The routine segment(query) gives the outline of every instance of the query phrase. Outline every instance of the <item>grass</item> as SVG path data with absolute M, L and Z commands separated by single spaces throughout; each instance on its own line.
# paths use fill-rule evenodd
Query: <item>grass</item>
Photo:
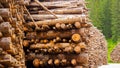
M 112 63 L 111 59 L 110 58 L 110 54 L 114 48 L 117 44 L 117 42 L 113 42 L 112 39 L 109 39 L 107 40 L 108 44 L 108 63 Z

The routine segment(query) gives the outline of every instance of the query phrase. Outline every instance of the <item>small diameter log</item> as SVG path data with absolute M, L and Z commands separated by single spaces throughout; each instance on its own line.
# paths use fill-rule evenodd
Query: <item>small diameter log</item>
M 73 17 L 63 18 L 51 20 L 39 21 L 35 22 L 38 26 L 42 26 L 43 24 L 46 25 L 50 25 L 48 26 L 53 25 L 54 25 L 59 22 L 61 23 L 68 24 L 68 23 L 73 24 L 74 22 L 78 22 L 82 23 L 86 21 L 86 17 L 85 16 L 81 16 L 79 17 Z M 30 26 L 34 26 L 34 23 L 32 22 L 30 22 L 27 24 L 26 25 Z
M 8 54 L 4 55 L 0 55 L 1 58 L 0 63 L 5 65 L 6 66 L 13 66 L 13 67 L 19 64 L 19 60 L 18 62 L 15 58 Z
M 73 34 L 71 38 L 74 42 L 78 42 L 81 41 L 81 37 L 80 34 Z
M 77 65 L 77 63 L 76 59 L 72 59 L 71 62 L 71 63 L 73 66 Z
M 71 29 L 73 30 L 61 31 L 56 31 L 52 30 L 45 32 L 41 32 L 37 33 L 33 32 L 29 33 L 26 34 L 26 39 L 55 39 L 56 37 L 65 38 L 71 38 L 69 37 L 73 36 L 72 40 L 76 42 L 80 40 L 82 40 L 79 34 L 80 34 L 81 29 Z M 75 35 L 74 36 L 74 34 L 75 34 Z
M 73 1 L 53 1 L 52 3 L 50 2 L 42 2 L 43 5 L 49 9 L 55 8 L 59 8 L 72 7 L 77 7 L 77 5 L 79 5 L 83 6 L 83 4 L 84 2 L 81 3 L 81 1 L 75 1 L 77 0 Z M 28 7 L 37 7 L 42 8 L 39 6 L 40 5 L 34 2 L 31 2 L 29 6 L 28 4 Z
M 40 64 L 39 59 L 34 59 L 33 62 L 34 67 L 39 68 Z
M 74 26 L 77 28 L 81 28 L 81 26 L 80 22 L 75 22 Z
M 54 63 L 57 67 L 60 63 L 60 60 L 59 59 L 55 59 L 54 62 Z
M 56 14 L 80 14 L 85 12 L 86 11 L 82 8 L 67 8 L 63 9 L 59 8 L 61 9 L 55 9 L 50 11 Z M 42 11 L 38 11 L 39 14 L 48 14 L 48 12 Z
M 62 58 L 63 58 L 65 63 L 66 63 L 66 60 L 68 60 L 67 62 L 67 65 L 71 65 L 71 61 L 72 61 L 72 63 L 74 65 L 77 63 L 79 65 L 79 64 L 82 65 L 82 64 L 87 64 L 88 63 L 88 55 L 84 53 L 78 54 L 78 55 L 76 54 L 76 55 L 75 54 L 63 54 L 64 55 L 64 58 L 63 57 L 58 57 L 59 54 L 58 55 L 44 55 L 43 54 L 41 55 L 41 54 L 36 54 L 33 57 L 32 55 L 26 55 L 26 61 L 32 60 L 36 58 L 41 59 L 41 61 L 43 61 L 43 63 L 47 63 L 48 64 L 48 61 L 49 61 L 49 64 L 52 64 L 52 63 L 55 64 L 57 66 L 57 65 L 60 65 L 62 62 L 61 62 Z M 72 61 L 72 59 L 75 59 L 75 62 L 74 61 Z M 71 60 L 70 62 L 70 64 L 69 63 L 68 61 Z M 46 59 L 46 60 L 42 60 L 42 59 Z M 31 59 L 30 57 L 32 57 Z M 48 58 L 46 59 L 46 57 Z M 53 59 L 51 60 L 51 59 Z M 77 62 L 75 63 L 75 62 Z M 29 58 L 29 59 L 28 59 Z M 50 60 L 50 61 L 49 60 Z
M 53 15 L 47 14 L 39 14 L 41 15 L 37 14 L 33 14 L 30 16 L 32 16 L 34 20 L 39 21 L 47 20 L 52 19 L 56 19 Z M 57 19 L 62 18 L 77 17 L 81 17 L 83 15 L 72 14 L 74 15 L 55 15 L 59 18 Z M 25 14 L 25 19 L 29 21 L 31 21 L 31 18 L 26 15 Z M 86 15 L 85 15 L 86 17 L 88 16 Z
M 11 15 L 8 8 L 6 8 L 2 9 L 4 8 L 0 9 L 0 16 L 3 17 L 10 17 Z
M 0 46 L 1 48 L 9 53 L 13 54 L 17 54 L 18 53 L 16 49 L 15 47 L 14 49 L 14 44 L 13 46 L 12 41 L 10 37 L 3 37 L 5 38 L 1 38 L 0 42 Z
M 61 65 L 64 66 L 68 65 L 67 64 L 67 59 L 62 59 L 61 61 Z
M 76 46 L 75 45 L 74 50 L 78 55 L 81 51 L 81 50 L 80 46 Z
M 48 60 L 48 65 L 53 65 L 53 60 L 51 59 Z
M 11 36 L 12 34 L 12 27 L 9 22 L 4 22 L 0 24 L 0 30 L 3 34 L 5 36 Z
M 29 41 L 28 40 L 24 40 L 23 42 L 23 46 L 26 47 L 30 46 L 29 45 Z

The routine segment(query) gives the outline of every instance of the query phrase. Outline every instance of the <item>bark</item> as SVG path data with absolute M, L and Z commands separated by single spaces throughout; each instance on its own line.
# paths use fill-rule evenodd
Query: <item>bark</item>
M 65 38 L 71 38 L 72 36 L 72 35 L 76 34 L 80 34 L 81 33 L 81 29 L 71 29 L 73 30 L 61 31 L 56 31 L 52 30 L 45 32 L 41 32 L 37 33 L 35 32 L 27 33 L 26 35 L 26 39 L 55 39 L 56 37 Z M 62 33 L 62 34 L 61 35 L 61 33 Z
M 49 60 L 50 60 L 50 58 L 52 58 L 52 60 L 54 60 L 54 64 L 58 65 L 57 64 L 60 64 L 58 63 L 58 59 L 61 62 L 61 59 L 63 58 L 62 56 L 61 57 L 59 56 L 60 54 L 57 55 L 42 55 L 42 54 L 34 54 L 34 56 L 33 55 L 27 55 L 27 57 L 26 57 L 27 59 L 25 60 L 30 61 L 30 60 L 33 60 L 36 59 L 36 58 L 42 61 L 42 62 L 44 62 L 44 65 L 45 63 L 48 63 Z M 73 55 L 73 54 L 70 54 L 68 55 L 66 54 L 66 55 L 62 54 L 67 61 L 67 63 L 70 63 L 69 65 L 71 64 L 70 62 L 72 61 L 68 61 L 74 59 L 76 60 L 76 63 L 77 65 L 87 64 L 88 63 L 88 58 L 87 58 L 88 57 L 87 54 L 84 54 L 84 53 L 81 54 L 80 55 Z M 47 59 L 46 58 L 47 58 Z M 46 59 L 46 60 L 45 59 Z M 56 61 L 57 60 L 57 61 Z
M 81 7 L 77 8 L 68 8 L 64 9 L 66 8 L 61 9 L 63 8 L 58 9 L 54 9 L 50 11 L 56 14 L 80 14 L 85 12 L 87 10 L 85 10 Z M 48 12 L 42 11 L 38 11 L 38 14 L 50 14 Z
M 17 48 L 14 48 L 14 44 L 13 46 L 12 41 L 10 37 L 5 37 L 7 38 L 1 38 L 0 43 L 0 47 L 4 50 L 11 54 L 17 54 L 19 52 L 15 49 Z
M 0 16 L 5 17 L 10 17 L 11 15 L 8 8 L 6 8 L 2 9 L 4 8 L 0 9 Z
M 54 24 L 59 23 L 70 24 L 68 23 L 73 24 L 74 22 L 78 22 L 83 23 L 87 21 L 86 18 L 86 16 L 82 16 L 78 17 L 73 17 L 63 18 L 51 20 L 39 21 L 35 22 L 38 26 L 42 26 L 43 24 L 46 25 L 56 25 Z M 30 26 L 34 26 L 34 23 L 32 22 L 30 22 L 27 24 L 26 25 Z
M 56 19 L 53 15 L 47 14 L 41 14 L 37 15 L 39 14 L 30 15 L 34 18 L 33 19 L 37 21 L 41 21 L 51 19 Z M 67 18 L 72 17 L 81 17 L 81 15 L 73 14 L 75 15 L 69 15 L 71 14 L 67 15 L 63 14 L 65 15 L 56 15 L 58 19 L 59 18 L 64 18 L 69 17 Z M 31 18 L 26 15 L 25 18 L 27 20 L 31 20 Z M 86 17 L 87 17 L 87 16 L 86 15 Z

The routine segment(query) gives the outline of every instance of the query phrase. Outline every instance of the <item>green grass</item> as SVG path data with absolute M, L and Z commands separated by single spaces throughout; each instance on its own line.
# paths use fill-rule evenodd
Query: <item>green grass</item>
M 108 44 L 108 63 L 112 63 L 111 59 L 110 58 L 110 54 L 114 48 L 117 44 L 117 42 L 113 42 L 112 39 L 109 39 L 107 40 Z

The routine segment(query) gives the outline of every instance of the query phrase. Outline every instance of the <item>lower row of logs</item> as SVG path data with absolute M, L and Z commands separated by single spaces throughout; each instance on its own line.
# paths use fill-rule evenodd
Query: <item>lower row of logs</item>
M 56 53 L 74 53 L 78 54 L 82 52 L 82 51 L 86 49 L 86 44 L 83 42 L 82 42 L 78 44 L 68 43 L 59 43 L 53 44 L 55 43 L 40 44 L 35 44 L 31 45 L 29 49 L 31 50 L 28 50 L 28 52 L 32 50 L 33 50 L 37 53 L 41 53 L 39 52 L 44 53 L 53 53 L 51 54 Z
M 38 31 L 42 31 L 51 30 L 60 30 L 58 31 L 63 30 L 75 29 L 84 28 L 91 27 L 93 25 L 90 23 L 84 23 L 76 22 L 72 24 L 68 23 L 70 24 L 58 23 L 57 23 L 53 26 L 51 26 L 43 24 L 43 25 L 39 27 L 40 28 L 36 30 Z M 35 30 L 34 29 L 30 27 L 24 27 L 24 31 L 26 32 L 30 32 Z
M 50 55 L 36 54 L 30 54 L 26 56 L 26 60 L 28 61 L 32 61 L 30 60 L 34 61 L 32 62 L 35 67 L 43 66 L 47 65 L 54 66 L 74 66 L 83 65 L 88 63 L 88 57 L 87 59 L 88 55 L 83 53 L 83 54 L 76 55 L 68 54 L 70 55 L 66 54 L 68 55 L 61 54 L 55 55 Z
M 51 30 L 46 32 L 31 32 L 26 34 L 26 39 L 47 39 L 45 38 L 50 39 L 55 39 L 56 37 L 63 38 L 61 39 L 66 38 L 71 38 L 72 41 L 77 42 L 81 41 L 83 39 L 81 37 L 82 33 L 82 29 L 71 29 L 73 30 L 61 31 L 55 31 Z

